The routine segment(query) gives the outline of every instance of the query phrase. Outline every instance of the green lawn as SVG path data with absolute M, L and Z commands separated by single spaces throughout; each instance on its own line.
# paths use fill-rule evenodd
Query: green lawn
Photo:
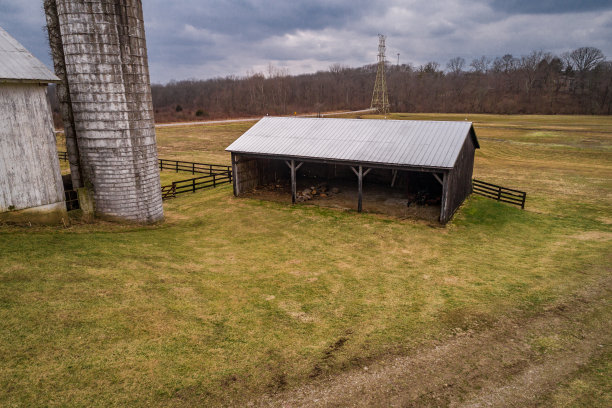
M 526 211 L 479 197 L 470 198 L 447 227 L 435 227 L 423 222 L 307 206 L 297 206 L 233 197 L 230 185 L 182 196 L 164 203 L 166 222 L 156 226 L 124 226 L 107 223 L 75 224 L 70 228 L 0 226 L 0 406 L 150 406 L 239 405 L 248 398 L 283 389 L 390 354 L 410 353 L 426 342 L 445 337 L 456 328 L 482 330 L 494 326 L 499 319 L 530 317 L 610 276 L 612 256 L 612 117 L 470 115 L 481 143 L 475 163 L 475 177 L 528 192 Z M 158 129 L 159 157 L 228 164 L 229 156 L 222 150 L 252 124 L 224 125 Z M 610 344 L 605 344 L 607 354 L 564 384 L 553 397 L 561 405 L 575 403 L 571 390 L 610 389 Z M 397 115 L 392 116 L 405 119 L 463 119 L 465 115 Z M 584 391 L 579 403 L 598 404 L 609 396 Z M 604 379 L 595 374 L 602 370 L 609 375 Z

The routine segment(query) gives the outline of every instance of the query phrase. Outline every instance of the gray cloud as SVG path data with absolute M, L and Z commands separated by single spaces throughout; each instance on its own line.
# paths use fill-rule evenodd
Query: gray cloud
M 532 14 L 558 14 L 565 13 L 584 12 L 602 10 L 610 10 L 612 6 L 609 0 L 493 0 L 492 5 L 494 9 L 500 10 L 511 13 Z
M 566 0 L 521 1 L 483 0 L 383 0 L 375 2 L 368 0 L 219 0 L 214 2 L 198 0 L 143 0 L 151 76 L 153 82 L 165 82 L 171 79 L 204 78 L 232 75 L 244 75 L 249 71 L 266 72 L 269 63 L 288 69 L 292 74 L 327 69 L 333 62 L 355 67 L 376 62 L 378 32 L 386 33 L 389 61 L 396 61 L 399 52 L 401 62 L 419 65 L 434 60 L 444 65 L 451 57 L 462 56 L 468 60 L 483 55 L 492 57 L 508 53 L 519 56 L 538 49 L 559 53 L 586 45 L 598 47 L 608 56 L 612 55 L 612 6 L 600 1 L 573 2 Z M 44 31 L 44 17 L 40 0 L 0 0 L 0 24 L 45 63 L 51 64 Z

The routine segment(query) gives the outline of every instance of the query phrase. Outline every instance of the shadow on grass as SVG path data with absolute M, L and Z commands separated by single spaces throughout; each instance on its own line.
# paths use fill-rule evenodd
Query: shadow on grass
M 493 227 L 499 227 L 504 226 L 509 223 L 516 223 L 521 224 L 535 221 L 533 215 L 517 207 L 482 197 L 472 195 L 455 215 L 454 223 L 457 225 L 469 226 L 467 225 L 487 225 Z

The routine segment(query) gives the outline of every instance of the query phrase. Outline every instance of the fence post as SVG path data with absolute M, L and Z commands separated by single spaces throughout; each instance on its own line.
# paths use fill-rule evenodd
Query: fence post
M 213 172 L 212 177 L 213 175 L 213 187 L 216 187 L 216 176 Z
M 523 209 L 524 210 L 526 198 L 526 193 L 523 193 L 522 201 L 521 205 L 521 209 Z
M 212 164 L 210 164 L 209 167 L 209 174 L 213 174 Z
M 195 173 L 195 163 L 192 163 L 192 175 L 196 174 Z
M 178 174 L 178 167 L 179 165 L 177 160 L 175 164 L 176 171 Z
M 230 169 L 228 167 L 228 171 L 227 171 L 229 182 L 232 183 L 232 173 Z
M 192 179 L 192 189 L 195 194 L 196 189 L 195 188 L 195 179 L 196 178 Z
M 501 187 L 498 187 L 497 201 L 500 201 L 501 197 Z
M 159 159 L 160 171 L 164 170 L 163 169 L 163 159 Z

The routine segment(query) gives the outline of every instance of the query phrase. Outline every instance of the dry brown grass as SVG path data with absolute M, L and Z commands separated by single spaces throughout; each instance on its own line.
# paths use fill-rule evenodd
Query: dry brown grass
M 0 227 L 0 406 L 72 405 L 102 406 L 117 405 L 146 406 L 243 405 L 249 398 L 288 389 L 391 356 L 415 354 L 430 342 L 442 341 L 460 330 L 482 333 L 507 320 L 521 324 L 596 287 L 610 273 L 611 193 L 609 118 L 479 116 L 476 127 L 483 148 L 477 152 L 475 171 L 478 177 L 529 192 L 526 211 L 477 197 L 470 198 L 447 228 L 433 228 L 427 224 L 377 215 L 232 197 L 230 186 L 185 195 L 164 204 L 167 222 L 149 227 L 75 223 L 70 229 Z M 158 130 L 160 154 L 188 160 L 228 163 L 223 149 L 249 126 L 242 124 L 196 129 L 170 128 Z M 589 390 L 610 388 L 609 374 L 602 380 L 597 370 L 610 371 L 607 351 L 585 363 L 585 370 L 560 379 L 549 400 L 589 406 L 606 401 L 606 393 L 589 395 Z M 551 332 L 525 346 L 569 354 L 571 345 Z M 535 135 L 521 139 L 540 124 L 556 131 L 554 143 Z M 576 143 L 596 132 L 600 145 Z M 576 399 L 568 398 L 575 389 L 586 390 Z M 581 323 L 591 333 L 593 319 Z M 610 319 L 610 311 L 604 307 L 601 316 Z

